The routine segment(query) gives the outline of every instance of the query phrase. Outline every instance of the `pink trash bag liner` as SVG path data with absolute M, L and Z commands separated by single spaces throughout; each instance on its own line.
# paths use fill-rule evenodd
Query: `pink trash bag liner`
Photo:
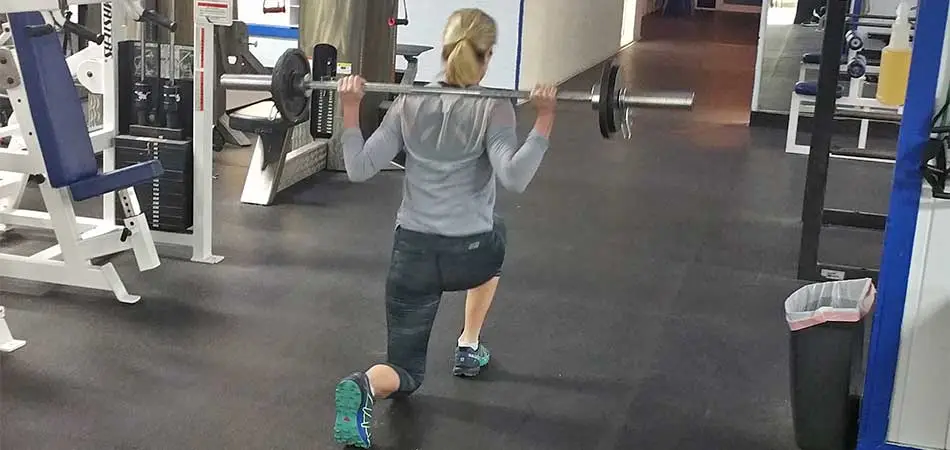
M 787 323 L 792 331 L 799 330 L 828 322 L 858 322 L 869 312 L 873 305 L 876 294 L 876 288 L 870 278 L 819 283 L 804 286 L 788 297 L 785 303 L 785 310 Z

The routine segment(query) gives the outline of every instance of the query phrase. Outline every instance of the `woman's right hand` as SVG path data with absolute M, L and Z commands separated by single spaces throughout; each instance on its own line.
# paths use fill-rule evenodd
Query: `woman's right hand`
M 366 81 L 361 77 L 357 75 L 351 75 L 344 77 L 338 81 L 338 92 L 344 106 L 351 106 L 360 104 L 365 93 L 364 90 Z
M 533 104 L 539 116 L 548 115 L 554 115 L 556 107 L 557 99 L 556 101 L 557 89 L 555 86 L 538 84 L 532 91 L 530 95 L 530 100 Z

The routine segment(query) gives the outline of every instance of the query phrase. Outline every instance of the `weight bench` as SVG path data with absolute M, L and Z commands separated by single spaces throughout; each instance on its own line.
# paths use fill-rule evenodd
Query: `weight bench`
M 806 81 L 806 73 L 810 70 L 816 71 L 820 69 L 821 52 L 809 52 L 802 55 L 799 76 L 799 81 Z M 847 55 L 841 54 L 840 64 L 843 65 L 847 64 Z
M 79 96 L 56 34 L 38 32 L 46 22 L 38 11 L 8 14 L 15 48 L 0 50 L 0 78 L 14 81 L 6 85 L 25 149 L 6 149 L 0 152 L 0 167 L 17 169 L 20 176 L 33 176 L 37 181 L 48 212 L 7 209 L 0 210 L 0 225 L 47 228 L 53 229 L 58 244 L 31 256 L 0 254 L 0 276 L 72 286 L 112 291 L 120 302 L 133 303 L 141 298 L 128 293 L 112 264 L 94 265 L 91 260 L 132 249 L 140 271 L 153 269 L 160 264 L 150 230 L 135 195 L 134 186 L 149 182 L 163 173 L 161 162 L 153 160 L 109 172 L 100 172 Z M 95 198 L 112 192 L 118 195 L 124 216 L 124 227 L 99 219 L 77 219 L 72 202 Z
M 811 146 L 797 143 L 798 134 L 799 118 L 804 107 L 813 109 L 818 90 L 817 81 L 801 81 L 795 84 L 792 94 L 786 140 L 786 152 L 790 153 L 808 155 Z M 863 85 L 859 80 L 853 80 L 848 93 L 842 85 L 838 84 L 836 94 L 836 106 L 838 110 L 868 113 L 890 113 L 899 112 L 901 108 L 894 108 L 880 104 L 875 98 L 861 97 Z M 861 121 L 857 142 L 857 149 L 866 150 L 870 119 L 856 119 Z
M 318 151 L 319 147 L 328 145 L 326 140 L 314 140 L 307 134 L 307 144 L 294 149 L 294 133 L 302 125 L 295 125 L 283 119 L 271 99 L 266 99 L 233 111 L 230 115 L 229 123 L 233 129 L 255 135 L 251 160 L 249 165 L 241 198 L 242 203 L 266 206 L 272 204 L 277 193 L 314 173 L 317 167 L 326 167 L 326 151 Z M 305 122 L 302 126 L 309 128 L 309 124 Z
M 396 56 L 403 56 L 407 63 L 407 68 L 400 74 L 397 70 L 397 78 L 396 82 L 403 85 L 414 85 L 418 70 L 418 58 L 421 54 L 433 49 L 433 46 L 427 46 L 407 44 L 397 44 L 395 52 Z M 387 100 L 380 103 L 379 109 L 381 118 L 382 118 L 391 106 L 393 102 L 392 100 Z
M 800 81 L 795 84 L 793 91 L 789 114 L 789 123 L 787 128 L 786 147 L 786 152 L 800 154 L 808 154 L 810 146 L 798 144 L 797 139 L 799 119 L 803 103 L 813 105 L 818 92 L 818 83 L 815 81 Z M 836 93 L 836 98 L 841 99 L 844 94 L 844 88 L 838 83 Z
M 395 52 L 396 56 L 402 56 L 407 62 L 407 67 L 403 72 L 399 82 L 402 84 L 414 84 L 418 70 L 418 57 L 422 54 L 435 48 L 430 46 L 407 44 L 397 44 Z

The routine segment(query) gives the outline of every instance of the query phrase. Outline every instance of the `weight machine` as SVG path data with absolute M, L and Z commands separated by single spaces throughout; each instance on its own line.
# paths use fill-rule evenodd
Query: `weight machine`
M 102 3 L 102 17 L 101 46 L 90 42 L 90 46 L 70 58 L 70 67 L 76 67 L 79 81 L 91 92 L 101 93 L 101 127 L 91 134 L 96 151 L 102 155 L 102 171 L 114 170 L 116 166 L 114 140 L 118 132 L 119 103 L 117 90 L 118 72 L 116 53 L 121 42 L 129 40 L 127 19 L 157 21 L 168 26 L 172 23 L 146 10 L 132 0 Z M 192 104 L 194 123 L 192 168 L 193 180 L 193 225 L 183 232 L 153 231 L 155 243 L 191 248 L 191 261 L 212 264 L 220 262 L 223 258 L 212 253 L 212 206 L 212 129 L 201 125 L 202 121 L 214 124 L 212 95 L 207 95 L 215 86 L 204 86 L 196 81 Z M 230 14 L 231 3 L 195 1 L 196 20 L 194 30 L 196 46 L 194 59 L 197 63 L 195 73 L 200 74 L 214 70 L 213 26 L 199 25 L 197 18 Z M 110 193 L 103 196 L 102 222 L 115 223 L 115 196 Z M 7 3 L 14 3 L 12 10 L 21 11 L 25 9 L 22 2 L 1 2 L 0 7 Z M 85 0 L 69 0 L 68 5 L 99 3 Z M 53 3 L 58 10 L 59 1 L 42 3 Z M 207 53 L 200 52 L 203 47 Z
M 184 164 L 182 181 L 186 183 L 191 193 L 189 201 L 183 203 L 191 209 L 190 227 L 184 230 L 176 229 L 172 231 L 156 230 L 153 234 L 158 243 L 191 248 L 191 261 L 200 263 L 215 264 L 223 260 L 221 256 L 214 255 L 212 251 L 213 211 L 212 193 L 213 169 L 213 127 L 217 121 L 213 99 L 214 86 L 208 79 L 215 71 L 215 53 L 214 24 L 229 24 L 232 19 L 232 0 L 218 1 L 194 0 L 193 35 L 194 48 L 190 49 L 190 67 L 181 67 L 174 72 L 185 73 L 193 73 L 192 104 L 181 107 L 191 107 L 191 155 L 178 164 Z M 122 136 L 124 146 L 151 146 L 148 152 L 160 158 L 162 150 L 154 146 L 162 144 L 135 136 Z M 168 67 L 174 68 L 173 60 L 182 53 L 189 53 L 186 47 L 170 44 L 157 44 L 159 53 L 163 55 L 170 55 Z M 170 73 L 169 77 L 173 79 L 179 76 L 170 69 L 166 72 L 159 69 L 161 73 Z M 166 65 L 159 59 L 156 64 L 161 68 Z M 152 204 L 153 209 L 163 207 L 159 204 Z M 118 116 L 118 103 L 113 106 Z M 113 67 L 113 73 L 117 73 L 119 67 Z M 176 30 L 180 33 L 189 30 Z
M 0 48 L 0 85 L 5 88 L 14 111 L 13 124 L 5 127 L 4 133 L 11 137 L 9 146 L 0 152 L 0 166 L 5 169 L 0 195 L 5 206 L 0 213 L 2 225 L 52 229 L 58 244 L 29 256 L 8 253 L 0 254 L 0 276 L 35 281 L 111 291 L 121 303 L 136 303 L 141 297 L 129 294 L 112 263 L 94 264 L 93 260 L 128 250 L 133 252 L 140 271 L 152 270 L 160 264 L 153 239 L 133 187 L 159 176 L 165 171 L 159 161 L 147 161 L 117 170 L 109 168 L 100 171 L 96 159 L 96 147 L 89 132 L 71 70 L 63 53 L 51 15 L 38 12 L 9 12 L 0 41 L 13 42 L 14 47 Z M 72 202 L 102 197 L 107 194 L 118 194 L 122 211 L 122 223 L 76 217 Z M 19 203 L 29 178 L 37 181 L 47 212 L 18 209 Z M 4 320 L 0 332 L 0 350 L 12 350 L 24 344 L 11 336 Z M 95 78 L 94 66 L 89 66 L 87 79 Z
M 78 96 L 74 83 L 78 81 L 101 103 L 101 125 L 89 133 L 83 111 L 68 108 L 75 118 L 56 108 L 32 110 L 38 114 L 54 110 L 58 124 L 81 119 L 92 149 L 88 159 L 82 152 L 46 155 L 56 147 L 42 146 L 32 130 L 34 117 L 26 106 L 42 98 L 23 90 L 20 79 L 28 87 L 30 77 L 21 77 L 17 69 L 15 49 L 7 57 L 0 55 L 0 68 L 5 64 L 17 85 L 4 85 L 15 112 L 7 126 L 0 129 L 0 136 L 9 138 L 8 148 L 0 150 L 0 233 L 15 227 L 45 228 L 54 230 L 58 244 L 30 256 L 0 254 L 0 276 L 112 291 L 120 301 L 134 304 L 140 297 L 129 294 L 111 263 L 96 265 L 91 261 L 130 249 L 134 251 L 141 271 L 151 269 L 159 264 L 155 243 L 183 246 L 192 250 L 191 261 L 214 264 L 223 260 L 212 253 L 212 127 L 195 126 L 193 154 L 193 226 L 186 232 L 166 232 L 149 229 L 147 217 L 151 211 L 141 211 L 133 187 L 155 181 L 165 170 L 158 161 L 146 161 L 117 169 L 115 141 L 118 130 L 118 101 L 116 52 L 129 27 L 127 19 L 158 21 L 167 25 L 171 23 L 131 1 L 102 3 L 101 35 L 90 31 L 84 35 L 91 43 L 84 49 L 65 60 L 60 47 L 57 56 L 64 59 L 58 63 L 46 53 L 37 53 L 36 60 L 54 67 L 41 73 L 55 73 L 56 64 L 61 64 L 69 78 L 70 89 L 59 92 L 65 97 Z M 215 124 L 212 92 L 214 88 L 214 24 L 230 20 L 230 2 L 197 1 L 195 26 L 196 60 L 193 110 L 195 123 Z M 89 185 L 103 182 L 87 182 L 86 191 L 70 186 L 81 177 L 64 177 L 46 169 L 58 156 L 74 162 L 81 153 L 86 172 L 97 165 L 96 154 L 100 154 L 102 178 L 113 181 L 122 180 L 121 185 L 89 197 Z M 28 13 L 30 21 L 42 18 L 42 24 L 28 23 L 26 27 L 62 23 L 61 16 L 55 16 L 64 6 L 100 3 L 86 0 L 44 1 L 36 2 L 0 1 L 0 14 Z M 48 212 L 23 210 L 18 207 L 29 182 L 38 182 Z M 71 201 L 80 199 L 76 189 L 86 198 L 102 197 L 102 217 L 76 217 Z M 10 337 L 4 317 L 0 313 L 0 351 L 14 350 L 23 344 Z M 14 30 L 8 26 L 0 38 L 0 46 L 10 40 Z M 116 207 L 123 211 L 123 219 L 116 221 Z M 90 106 L 90 115 L 100 115 L 95 106 Z M 32 12 L 39 8 L 48 8 L 51 12 Z M 70 144 L 83 140 L 72 136 Z M 54 26 L 54 33 L 44 38 L 56 40 Z M 18 47 L 24 42 L 22 38 L 14 42 Z

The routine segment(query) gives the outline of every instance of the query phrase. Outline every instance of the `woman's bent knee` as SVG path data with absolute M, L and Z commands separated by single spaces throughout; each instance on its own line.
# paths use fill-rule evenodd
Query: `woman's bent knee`
M 400 382 L 399 388 L 392 394 L 390 396 L 391 398 L 404 397 L 410 396 L 420 388 L 424 380 L 424 373 L 419 373 L 411 374 L 406 370 L 399 366 L 388 362 L 387 365 L 393 369 L 398 374 Z

